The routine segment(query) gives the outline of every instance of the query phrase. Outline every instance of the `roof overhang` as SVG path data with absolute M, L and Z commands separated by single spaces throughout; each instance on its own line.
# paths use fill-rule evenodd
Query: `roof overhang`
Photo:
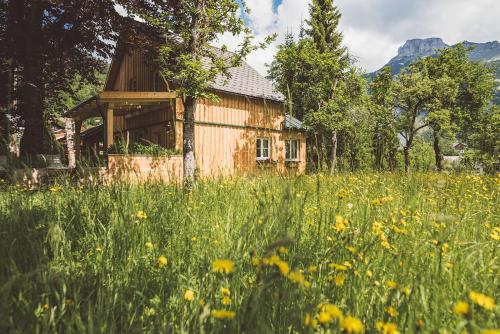
M 77 121 L 82 121 L 86 119 L 97 117 L 103 117 L 103 110 L 107 108 L 111 105 L 117 110 L 134 106 L 140 105 L 156 104 L 169 101 L 177 97 L 177 92 L 134 92 L 112 91 L 105 91 L 82 102 L 64 114 L 63 117 L 70 117 Z

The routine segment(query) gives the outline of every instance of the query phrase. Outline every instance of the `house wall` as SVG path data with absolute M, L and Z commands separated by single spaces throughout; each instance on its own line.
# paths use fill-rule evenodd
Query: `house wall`
M 216 102 L 205 99 L 199 100 L 197 106 L 195 114 L 195 153 L 199 173 L 205 177 L 216 177 L 236 173 L 246 175 L 260 173 L 264 171 L 275 171 L 282 174 L 301 174 L 305 172 L 306 163 L 306 144 L 305 135 L 300 132 L 282 130 L 284 119 L 283 105 L 277 102 L 222 93 L 218 93 L 220 101 Z M 256 158 L 256 140 L 261 137 L 271 139 L 271 158 L 269 163 L 259 163 Z M 285 158 L 285 140 L 296 139 L 300 141 L 299 156 L 299 161 L 295 163 L 286 163 Z M 183 106 L 180 99 L 177 104 L 178 124 L 176 129 L 182 129 L 182 118 Z M 176 131 L 178 145 L 182 146 L 182 131 Z

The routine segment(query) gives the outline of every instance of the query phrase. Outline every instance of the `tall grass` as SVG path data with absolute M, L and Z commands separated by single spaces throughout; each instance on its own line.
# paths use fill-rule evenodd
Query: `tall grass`
M 46 189 L 28 190 L 18 186 L 3 186 L 0 197 L 0 332 L 11 333 L 277 333 L 338 332 L 349 329 L 341 319 L 325 319 L 323 303 L 335 304 L 342 312 L 344 321 L 348 315 L 362 321 L 365 332 L 377 332 L 377 322 L 394 323 L 400 332 L 475 332 L 500 327 L 500 309 L 469 298 L 471 290 L 498 299 L 500 295 L 500 224 L 498 192 L 499 177 L 428 174 L 407 176 L 393 174 L 347 174 L 334 177 L 314 175 L 293 179 L 272 178 L 236 179 L 200 183 L 192 193 L 186 193 L 173 186 L 153 184 L 138 186 L 119 184 L 104 186 L 96 184 L 75 185 L 64 182 Z M 213 260 L 226 259 L 234 262 L 234 270 L 227 274 L 213 271 Z M 214 310 L 235 311 L 234 319 L 218 319 Z M 469 312 L 454 312 L 454 306 L 459 300 L 468 303 Z

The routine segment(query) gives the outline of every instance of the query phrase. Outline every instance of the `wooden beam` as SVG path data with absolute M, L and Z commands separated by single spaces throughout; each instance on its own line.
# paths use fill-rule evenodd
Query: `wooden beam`
M 105 91 L 99 94 L 100 102 L 106 103 L 127 102 L 131 103 L 146 102 L 159 102 L 171 100 L 176 98 L 177 96 L 176 92 L 135 92 L 113 91 Z
M 105 148 L 109 149 L 113 144 L 114 137 L 113 136 L 114 132 L 113 128 L 114 118 L 114 112 L 113 108 L 114 108 L 113 104 L 109 104 L 108 107 L 106 114 L 106 143 L 107 147 Z
M 81 156 L 81 134 L 82 122 L 80 121 L 76 121 L 75 124 L 74 143 L 74 159 L 75 163 L 80 160 Z M 75 166 L 71 166 L 69 167 L 73 167 Z

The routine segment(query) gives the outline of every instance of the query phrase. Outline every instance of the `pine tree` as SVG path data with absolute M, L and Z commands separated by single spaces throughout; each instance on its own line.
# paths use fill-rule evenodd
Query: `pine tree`
M 339 66 L 342 68 L 347 65 L 348 58 L 347 49 L 342 46 L 343 34 L 338 30 L 341 16 L 339 9 L 334 5 L 333 0 L 313 0 L 309 7 L 310 19 L 305 21 L 309 27 L 306 31 L 307 35 L 312 38 L 317 48 L 320 53 L 331 53 L 343 66 Z

